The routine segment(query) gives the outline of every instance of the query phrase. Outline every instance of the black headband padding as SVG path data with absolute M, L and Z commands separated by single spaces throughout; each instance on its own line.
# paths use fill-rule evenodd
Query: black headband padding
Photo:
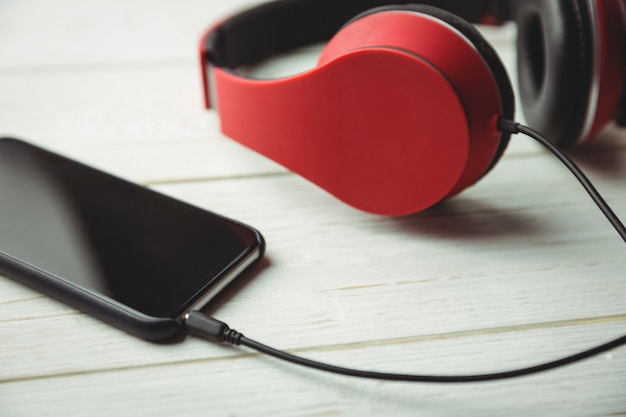
M 233 69 L 239 66 L 255 64 L 271 56 L 313 43 L 321 42 L 330 39 L 348 20 L 367 9 L 386 5 L 415 3 L 415 1 L 395 0 L 280 0 L 264 4 L 234 16 L 227 20 L 207 37 L 205 45 L 206 59 L 214 65 Z M 485 10 L 484 1 L 470 0 L 426 0 L 418 3 L 434 6 L 455 14 L 470 22 L 477 23 L 486 15 L 503 14 L 502 1 L 493 1 L 498 4 L 491 10 Z

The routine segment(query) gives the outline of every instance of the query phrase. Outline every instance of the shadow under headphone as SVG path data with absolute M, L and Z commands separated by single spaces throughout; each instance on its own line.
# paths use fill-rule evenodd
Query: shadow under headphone
M 563 148 L 587 142 L 611 120 L 626 126 L 626 95 L 624 91 L 626 68 L 626 33 L 623 0 L 554 0 L 469 1 L 435 0 L 413 4 L 401 1 L 279 0 L 242 12 L 215 26 L 201 40 L 201 60 L 207 107 L 218 107 L 223 133 L 311 181 L 343 201 L 361 210 L 382 215 L 404 215 L 418 212 L 456 194 L 478 181 L 495 165 L 508 144 L 510 132 L 498 130 L 498 119 L 514 119 L 514 91 L 498 55 L 472 24 L 516 21 L 520 100 L 528 123 Z M 237 73 L 236 69 L 304 45 L 329 40 L 316 67 L 303 73 L 279 79 L 255 80 Z

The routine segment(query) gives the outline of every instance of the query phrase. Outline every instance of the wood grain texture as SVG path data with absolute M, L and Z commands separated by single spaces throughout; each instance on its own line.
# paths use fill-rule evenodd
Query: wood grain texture
M 195 47 L 203 30 L 224 16 L 261 1 L 81 1 L 6 0 L 0 3 L 0 134 L 22 137 L 191 203 L 252 224 L 262 231 L 268 242 L 267 259 L 225 292 L 208 310 L 251 338 L 313 358 L 352 367 L 389 371 L 450 374 L 500 371 L 554 359 L 615 338 L 626 332 L 626 259 L 623 245 L 575 181 L 557 161 L 529 140 L 515 136 L 503 160 L 490 174 L 460 196 L 423 213 L 401 218 L 384 218 L 361 213 L 338 202 L 314 186 L 222 136 L 216 114 L 203 110 Z M 612 416 L 626 414 L 626 352 L 624 347 L 569 367 L 515 380 L 471 385 L 429 385 L 357 380 L 294 367 L 245 350 L 210 345 L 194 338 L 164 346 L 141 341 L 1 276 L 0 279 L 0 416 L 50 415 L 75 416 L 150 415 L 282 416 L 453 415 L 476 416 Z M 571 152 L 619 215 L 626 216 L 626 132 L 609 126 L 594 144 Z M 320 47 L 299 51 L 250 70 L 256 76 L 271 76 L 311 66 Z M 514 77 L 514 26 L 484 30 Z

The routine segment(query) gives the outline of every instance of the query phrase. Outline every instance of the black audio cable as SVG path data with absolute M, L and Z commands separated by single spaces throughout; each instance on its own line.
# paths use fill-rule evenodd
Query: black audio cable
M 213 318 L 199 311 L 191 311 L 185 318 L 185 325 L 190 333 L 216 343 L 227 343 L 233 345 L 241 345 L 285 361 L 315 369 L 348 376 L 371 379 L 412 382 L 459 383 L 499 380 L 527 375 L 549 370 L 583 360 L 626 344 L 626 335 L 587 350 L 556 360 L 547 362 L 533 366 L 507 371 L 491 373 L 466 375 L 428 375 L 391 373 L 353 369 L 329 364 L 312 360 L 298 356 L 270 347 L 248 338 L 242 334 L 230 328 L 227 324 Z M 498 130 L 515 134 L 522 133 L 534 139 L 555 155 L 574 175 L 621 237 L 626 243 L 626 228 L 578 166 L 556 146 L 549 141 L 536 131 L 530 128 L 509 120 L 500 119 L 498 123 Z
M 522 133 L 532 138 L 543 146 L 559 159 L 571 172 L 587 192 L 591 198 L 612 225 L 621 238 L 626 242 L 626 229 L 621 221 L 605 201 L 590 181 L 578 166 L 563 151 L 534 129 L 506 119 L 500 119 L 498 123 L 498 130 L 515 134 Z

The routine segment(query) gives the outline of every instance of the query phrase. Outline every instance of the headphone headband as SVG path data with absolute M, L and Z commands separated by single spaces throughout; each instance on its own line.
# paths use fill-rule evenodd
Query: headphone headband
M 410 4 L 416 1 L 404 0 L 279 0 L 264 4 L 231 17 L 209 31 L 203 40 L 202 54 L 205 61 L 217 67 L 235 68 L 242 65 L 254 64 L 268 57 L 305 45 L 330 39 L 346 22 L 356 15 L 366 10 L 381 6 Z M 433 6 L 449 11 L 472 23 L 487 22 L 493 23 L 508 20 L 509 12 L 509 2 L 490 0 L 426 0 L 418 3 Z

